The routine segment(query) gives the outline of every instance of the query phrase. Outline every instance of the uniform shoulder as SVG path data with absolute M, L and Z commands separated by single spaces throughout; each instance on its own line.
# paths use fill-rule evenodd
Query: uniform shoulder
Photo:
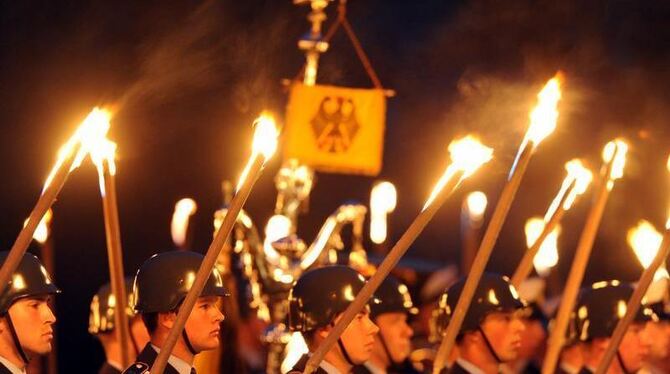
M 148 364 L 141 362 L 135 362 L 122 373 L 125 374 L 141 374 L 148 373 L 149 371 L 150 366 Z

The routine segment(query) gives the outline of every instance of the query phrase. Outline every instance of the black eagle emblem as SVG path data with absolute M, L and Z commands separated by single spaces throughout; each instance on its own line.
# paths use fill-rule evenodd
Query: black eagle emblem
M 332 153 L 339 153 L 346 152 L 351 145 L 360 127 L 359 123 L 357 122 L 354 102 L 351 98 L 326 96 L 321 102 L 318 112 L 310 122 L 316 139 L 316 145 L 322 151 Z

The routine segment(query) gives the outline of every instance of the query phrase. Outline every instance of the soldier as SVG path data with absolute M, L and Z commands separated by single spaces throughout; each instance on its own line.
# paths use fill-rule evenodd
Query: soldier
M 186 251 L 171 251 L 152 256 L 140 267 L 135 278 L 133 292 L 136 303 L 135 310 L 139 313 L 150 335 L 150 341 L 138 356 L 136 362 L 123 372 L 129 374 L 148 373 L 175 322 L 179 308 L 192 285 L 203 258 L 199 253 Z M 213 269 L 187 321 L 182 335 L 173 349 L 164 373 L 169 374 L 194 374 L 193 364 L 194 356 L 203 351 L 217 348 L 220 343 L 219 330 L 224 317 L 217 304 L 221 298 L 228 295 L 218 270 Z
M 525 306 L 507 277 L 491 273 L 484 273 L 476 289 L 472 302 L 464 319 L 456 340 L 459 355 L 449 373 L 499 373 L 501 363 L 509 362 L 517 358 L 524 326 L 521 319 Z M 464 278 L 449 288 L 447 292 L 440 298 L 439 307 L 449 317 L 456 306 L 465 285 Z M 443 325 L 446 319 L 442 319 Z M 445 324 L 442 328 L 447 329 Z
M 324 340 L 349 304 L 353 301 L 356 295 L 363 287 L 366 280 L 354 270 L 346 266 L 327 266 L 306 272 L 299 278 L 291 290 L 289 296 L 289 327 L 291 331 L 301 332 L 310 352 L 316 349 Z M 369 311 L 366 307 L 351 322 L 338 340 L 338 344 L 327 353 L 316 372 L 322 374 L 339 374 L 350 373 L 355 365 L 360 365 L 370 359 L 375 341 L 374 337 L 380 329 L 369 319 Z M 302 372 L 308 359 L 308 355 L 304 355 L 292 369 Z
M 650 345 L 649 355 L 644 363 L 643 368 L 640 372 L 642 374 L 655 374 L 670 373 L 670 314 L 666 309 L 663 301 L 661 300 L 648 305 L 658 317 L 658 321 L 652 321 L 647 324 L 647 332 L 649 337 Z
M 115 317 L 115 300 L 114 296 L 111 292 L 110 284 L 106 284 L 101 287 L 93 298 L 90 305 L 89 326 L 88 331 L 98 339 L 102 345 L 105 353 L 106 360 L 99 370 L 99 374 L 120 374 L 123 370 L 121 363 L 121 346 L 118 340 L 114 329 Z M 149 340 L 149 335 L 139 315 L 133 309 L 134 302 L 132 290 L 133 278 L 126 278 L 125 282 L 126 294 L 128 299 L 126 313 L 129 319 L 129 323 L 130 333 L 128 345 L 132 348 L 130 360 L 134 361 L 140 350 Z
M 392 276 L 388 276 L 382 283 L 376 293 L 379 303 L 370 303 L 371 319 L 379 328 L 379 332 L 376 336 L 371 358 L 364 365 L 356 366 L 353 373 L 362 374 L 373 373 L 377 374 L 392 373 L 418 373 L 412 366 L 408 359 L 411 351 L 411 338 L 414 332 L 407 322 L 410 315 L 415 315 L 419 312 L 413 304 L 407 287 Z
M 618 281 L 614 280 L 607 282 L 597 282 L 580 294 L 576 310 L 578 339 L 583 343 L 584 366 L 579 373 L 586 374 L 595 372 L 606 350 L 618 321 L 622 318 L 626 311 L 626 305 L 633 292 L 633 287 L 629 284 L 623 284 Z M 641 306 L 633 322 L 628 328 L 618 349 L 615 358 L 608 369 L 607 373 L 632 373 L 638 371 L 642 366 L 643 360 L 649 349 L 649 343 L 645 328 L 646 322 L 657 318 L 650 308 Z
M 36 356 L 48 354 L 52 350 L 53 330 L 53 325 L 56 319 L 49 305 L 50 298 L 61 291 L 52 282 L 46 270 L 34 255 L 26 253 L 15 270 L 7 287 L 0 297 L 0 373 L 10 374 L 25 373 L 26 367 L 30 359 Z M 4 263 L 9 252 L 0 252 L 0 262 Z

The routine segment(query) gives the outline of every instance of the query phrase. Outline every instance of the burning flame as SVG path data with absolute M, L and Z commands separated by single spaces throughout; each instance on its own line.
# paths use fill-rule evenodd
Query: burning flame
M 50 232 L 50 224 L 52 217 L 52 211 L 50 207 L 40 221 L 33 235 L 33 239 L 39 243 L 44 244 L 48 239 Z M 28 224 L 28 218 L 24 222 L 24 227 Z
M 651 223 L 645 220 L 640 220 L 636 226 L 628 231 L 627 238 L 628 244 L 632 247 L 635 254 L 643 268 L 645 269 L 649 267 L 657 253 L 662 241 L 662 236 Z M 658 279 L 662 277 L 668 277 L 668 271 L 663 263 L 656 273 L 654 278 Z
M 183 198 L 176 202 L 171 224 L 171 233 L 172 239 L 177 247 L 181 247 L 185 244 L 190 217 L 197 211 L 197 204 L 192 198 Z
M 80 165 L 87 153 L 92 152 L 100 139 L 105 139 L 110 126 L 110 121 L 111 115 L 108 111 L 95 107 L 85 119 L 69 140 L 60 148 L 56 162 L 44 184 L 43 191 L 47 189 L 56 173 L 68 157 L 76 150 L 75 160 L 70 170 L 71 171 L 75 169 Z M 81 145 L 78 150 L 77 145 Z
M 615 139 L 615 140 L 608 142 L 604 148 L 602 156 L 604 161 L 608 163 L 612 162 L 612 167 L 607 184 L 608 189 L 612 189 L 614 180 L 621 178 L 623 175 L 625 165 L 628 146 L 622 139 Z
M 578 159 L 573 159 L 566 163 L 565 167 L 567 174 L 558 193 L 548 209 L 544 218 L 544 222 L 548 222 L 559 207 L 559 205 L 563 197 L 567 195 L 562 207 L 565 210 L 569 210 L 578 196 L 584 193 L 593 179 L 592 172 L 583 166 L 582 162 Z
M 530 112 L 530 125 L 525 137 L 524 142 L 532 141 L 535 147 L 545 138 L 555 130 L 558 114 L 557 106 L 561 96 L 561 92 L 562 74 L 559 72 L 551 79 L 545 85 L 538 95 L 538 103 L 534 109 Z
M 265 162 L 271 158 L 276 151 L 279 133 L 274 118 L 268 113 L 264 112 L 254 121 L 254 125 L 255 130 L 252 145 L 252 156 L 262 154 Z M 249 171 L 255 157 L 251 157 L 240 177 L 236 189 L 238 192 L 248 175 Z
M 516 156 L 512 167 L 510 171 L 509 178 L 514 173 L 517 164 L 522 153 L 530 141 L 532 147 L 536 147 L 540 142 L 555 130 L 558 114 L 557 106 L 558 102 L 561 98 L 561 85 L 563 78 L 562 72 L 558 72 L 553 78 L 548 81 L 538 95 L 538 103 L 529 114 L 530 124 Z
M 433 201 L 442 189 L 458 171 L 463 171 L 462 179 L 466 178 L 477 170 L 483 164 L 491 160 L 493 153 L 492 149 L 483 145 L 480 141 L 473 136 L 469 135 L 464 138 L 451 142 L 448 148 L 452 162 L 447 168 L 445 172 L 435 186 L 423 208 L 425 210 Z
M 560 227 L 558 224 L 547 236 L 542 243 L 538 252 L 534 258 L 533 261 L 534 266 L 539 275 L 546 276 L 553 267 L 557 264 L 558 260 L 557 240 L 560 232 Z M 528 247 L 531 247 L 536 241 L 544 229 L 545 225 L 545 221 L 538 217 L 533 217 L 528 220 L 525 226 L 526 242 Z
M 374 186 L 371 191 L 370 202 L 371 217 L 370 222 L 370 237 L 373 242 L 377 244 L 381 244 L 386 240 L 387 234 L 387 214 L 391 213 L 395 209 L 397 201 L 397 192 L 395 187 L 391 182 L 383 181 Z
M 476 222 L 481 221 L 485 212 L 488 203 L 487 197 L 483 192 L 479 191 L 474 191 L 467 195 L 466 200 L 466 204 L 468 212 L 469 217 L 471 221 Z

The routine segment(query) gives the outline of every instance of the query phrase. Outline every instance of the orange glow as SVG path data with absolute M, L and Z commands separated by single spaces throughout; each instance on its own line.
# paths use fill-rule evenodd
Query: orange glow
M 635 254 L 643 268 L 645 269 L 649 267 L 657 253 L 662 241 L 662 236 L 651 223 L 645 220 L 640 220 L 636 226 L 628 231 L 627 238 L 628 244 L 632 247 Z M 658 270 L 655 275 L 655 279 L 669 276 L 664 263 Z
M 430 205 L 442 189 L 453 177 L 457 172 L 462 171 L 463 173 L 462 179 L 466 178 L 476 171 L 480 166 L 492 159 L 493 153 L 492 149 L 483 145 L 478 139 L 471 135 L 469 135 L 461 139 L 451 142 L 448 148 L 452 161 L 444 173 L 435 186 L 423 208 L 424 209 Z
M 43 188 L 43 192 L 49 186 L 58 169 L 62 166 L 63 162 L 76 151 L 75 160 L 70 170 L 71 171 L 77 168 L 81 163 L 86 155 L 93 150 L 92 143 L 96 143 L 93 139 L 104 139 L 109 129 L 111 114 L 106 110 L 95 107 L 84 120 L 72 137 L 59 149 L 57 160 L 46 180 Z
M 44 244 L 48 239 L 50 232 L 50 225 L 52 218 L 52 210 L 50 207 L 40 221 L 33 235 L 33 239 L 39 243 Z M 28 219 L 24 220 L 24 227 L 27 225 Z
M 277 147 L 279 133 L 274 119 L 268 112 L 264 112 L 254 121 L 254 125 L 255 130 L 252 145 L 252 155 L 262 154 L 265 162 L 273 156 Z M 236 191 L 238 191 L 248 176 L 249 170 L 251 168 L 254 158 L 252 157 L 245 167 L 238 181 Z
M 466 205 L 468 210 L 468 214 L 471 221 L 481 221 L 485 212 L 488 203 L 487 197 L 483 192 L 479 191 L 474 191 L 467 195 L 466 200 Z
M 567 195 L 562 207 L 565 210 L 569 210 L 578 196 L 584 193 L 593 179 L 591 171 L 584 167 L 582 163 L 579 159 L 573 159 L 566 163 L 565 167 L 567 174 L 558 193 L 552 202 L 544 218 L 545 222 L 548 222 L 559 207 L 559 205 L 563 197 Z
M 547 236 L 542 243 L 538 252 L 533 259 L 533 263 L 536 270 L 541 276 L 546 276 L 549 272 L 558 262 L 558 254 L 557 241 L 560 230 L 560 225 L 557 225 Z M 525 226 L 526 242 L 528 247 L 531 247 L 539 237 L 545 226 L 545 221 L 538 217 L 533 217 L 527 221 Z
M 545 138 L 555 130 L 558 114 L 557 106 L 561 96 L 561 89 L 562 77 L 561 73 L 557 73 L 553 78 L 548 81 L 538 95 L 538 103 L 534 109 L 530 112 L 530 125 L 525 137 L 524 143 L 531 141 L 535 147 Z
M 628 145 L 621 139 L 616 139 L 607 143 L 603 150 L 603 160 L 608 163 L 611 162 L 613 163 L 607 186 L 610 190 L 613 186 L 613 182 L 623 176 L 626 159 L 626 155 L 628 150 Z

